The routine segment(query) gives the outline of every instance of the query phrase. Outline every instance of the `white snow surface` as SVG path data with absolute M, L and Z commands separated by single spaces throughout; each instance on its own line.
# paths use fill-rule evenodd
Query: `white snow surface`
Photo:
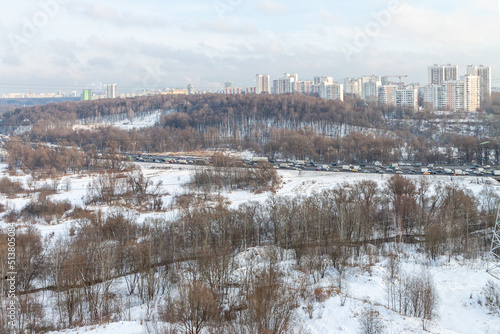
M 107 126 L 111 126 L 125 130 L 129 130 L 152 127 L 159 123 L 161 116 L 173 112 L 173 110 L 163 111 L 165 110 L 153 110 L 155 111 L 139 113 L 130 119 L 127 114 L 123 114 L 104 117 L 103 119 L 88 119 L 80 121 L 79 124 L 74 125 L 72 129 L 94 129 L 100 127 Z
M 368 306 L 379 312 L 379 316 L 385 327 L 385 333 L 440 333 L 444 334 L 459 333 L 500 333 L 500 317 L 478 303 L 482 296 L 482 290 L 486 283 L 494 279 L 485 272 L 486 261 L 444 257 L 431 262 L 421 253 L 410 247 L 404 250 L 407 255 L 401 264 L 405 272 L 420 271 L 424 266 L 428 267 L 439 294 L 439 305 L 435 319 L 427 323 L 426 330 L 422 330 L 422 320 L 401 315 L 387 308 L 384 279 L 387 259 L 377 255 L 372 267 L 360 266 L 348 270 L 343 295 L 334 294 L 323 302 L 315 302 L 311 320 L 302 305 L 297 309 L 295 323 L 302 333 L 359 333 L 359 316 Z M 385 175 L 362 173 L 341 173 L 309 171 L 277 170 L 283 182 L 275 196 L 310 195 L 346 182 L 352 183 L 364 180 L 373 180 L 382 186 L 390 176 Z M 202 167 L 188 165 L 140 164 L 144 174 L 155 182 L 162 181 L 164 190 L 168 193 L 164 199 L 167 204 L 177 195 L 188 192 L 188 184 L 194 169 Z M 60 331 L 51 333 L 88 333 L 97 334 L 118 333 L 122 334 L 145 333 L 145 313 L 142 305 L 135 305 L 130 312 L 132 320 Z M 52 200 L 68 200 L 73 204 L 84 206 L 88 186 L 92 176 L 68 175 L 59 180 L 58 193 L 52 196 Z M 489 183 L 494 192 L 500 195 L 500 187 L 490 178 L 437 176 L 430 175 L 433 185 L 455 182 L 477 195 L 484 189 L 485 183 Z M 250 265 L 254 269 L 265 257 L 262 249 L 251 248 L 235 257 L 233 277 L 237 279 Z M 245 191 L 221 192 L 234 208 L 248 201 L 264 202 L 272 195 L 268 192 L 256 194 Z M 72 222 L 63 218 L 58 222 L 33 222 L 43 235 L 53 234 L 67 234 Z M 306 275 L 296 269 L 294 255 L 287 252 L 282 259 L 281 267 L 289 272 L 291 278 Z M 10 199 L 0 196 L 0 202 L 10 208 L 20 209 L 34 197 L 29 193 L 18 198 Z M 336 269 L 330 268 L 323 279 L 316 283 L 315 287 L 334 287 L 337 277 Z M 147 217 L 157 215 L 173 220 L 177 213 L 172 211 L 165 213 L 143 214 L 130 212 L 137 215 L 139 224 Z M 26 175 L 11 177 L 37 188 L 50 181 L 29 182 L 31 177 Z M 119 279 L 114 287 L 116 293 L 126 295 L 126 289 Z M 0 178 L 7 175 L 5 164 L 0 166 Z M 361 257 L 359 261 L 369 263 L 366 258 Z M 5 227 L 5 222 L 0 219 L 0 227 Z M 422 176 L 407 176 L 415 179 Z M 67 182 L 71 187 L 65 189 Z

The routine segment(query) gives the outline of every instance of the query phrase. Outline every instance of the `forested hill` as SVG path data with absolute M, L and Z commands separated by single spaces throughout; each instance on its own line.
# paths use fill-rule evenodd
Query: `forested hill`
M 304 95 L 231 95 L 209 94 L 191 96 L 181 95 L 177 96 L 167 95 L 160 95 L 130 99 L 109 99 L 105 100 L 70 102 L 23 108 L 17 108 L 3 114 L 2 123 L 4 127 L 23 125 L 28 122 L 34 126 L 37 122 L 62 123 L 70 123 L 85 119 L 99 119 L 105 117 L 125 114 L 130 115 L 157 110 L 167 110 L 174 109 L 184 114 L 172 116 L 164 121 L 177 122 L 180 127 L 190 126 L 195 127 L 219 124 L 230 115 L 240 119 L 248 118 L 261 119 L 271 119 L 277 122 L 284 121 L 308 122 L 325 121 L 365 127 L 379 125 L 382 119 L 382 113 L 380 109 L 370 106 L 366 106 L 363 101 L 347 97 L 345 102 L 324 100 L 317 97 Z
M 64 140 L 70 145 L 82 147 L 90 144 L 94 149 L 130 152 L 149 152 L 184 151 L 225 147 L 249 150 L 272 157 L 310 159 L 330 162 L 341 161 L 371 162 L 408 160 L 421 162 L 472 163 L 497 164 L 500 150 L 500 142 L 495 139 L 499 134 L 500 117 L 487 112 L 467 113 L 433 113 L 405 111 L 397 113 L 347 96 L 346 101 L 328 101 L 315 96 L 297 95 L 234 95 L 208 94 L 188 96 L 161 95 L 131 99 L 111 99 L 86 102 L 60 103 L 12 110 L 3 114 L 1 133 L 24 135 L 14 140 L 18 142 L 41 141 L 55 144 Z

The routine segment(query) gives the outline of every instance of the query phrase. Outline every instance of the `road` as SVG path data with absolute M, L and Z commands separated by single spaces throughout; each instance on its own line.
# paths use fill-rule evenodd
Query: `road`
M 426 175 L 437 175 L 468 176 L 466 175 L 492 177 L 497 178 L 500 182 L 500 176 L 493 176 L 491 170 L 494 170 L 489 166 L 438 166 L 400 165 L 396 166 L 364 165 L 330 164 L 330 165 L 318 163 L 314 164 L 309 163 L 305 165 L 294 165 L 288 162 L 287 167 L 283 167 L 286 162 L 280 161 L 273 161 L 274 168 L 293 170 L 323 171 L 332 172 L 370 173 L 387 174 Z M 129 154 L 131 155 L 123 155 L 129 160 L 138 162 L 157 163 L 185 164 L 202 165 L 208 164 L 206 158 L 198 157 L 172 156 Z M 242 166 L 247 166 L 256 165 L 256 162 L 249 161 L 245 161 Z M 348 169 L 344 168 L 349 165 Z M 456 173 L 457 170 L 461 172 Z

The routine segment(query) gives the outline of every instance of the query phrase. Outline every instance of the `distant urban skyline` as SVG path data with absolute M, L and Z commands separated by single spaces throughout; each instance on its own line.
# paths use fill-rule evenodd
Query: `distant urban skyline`
M 187 89 L 187 85 L 183 87 L 150 87 L 150 89 L 143 88 L 139 90 L 113 83 L 111 84 L 98 82 L 91 84 L 71 87 L 70 89 L 64 89 L 64 85 L 58 89 L 50 87 L 36 86 L 38 89 L 21 90 L 19 89 L 9 93 L 0 91 L 0 98 L 5 97 L 14 93 L 29 95 L 46 97 L 61 96 L 75 96 L 80 93 L 84 89 L 93 89 L 94 93 L 101 94 L 107 98 L 114 97 L 118 97 L 122 94 L 135 93 L 142 91 L 158 91 Z M 448 80 L 457 80 L 465 75 L 470 74 L 471 66 L 475 68 L 486 66 L 491 67 L 487 65 L 470 64 L 463 67 L 451 63 L 439 65 L 429 65 L 426 69 L 421 71 L 423 73 L 427 71 L 426 81 L 422 82 L 411 81 L 408 76 L 403 74 L 395 75 L 390 75 L 378 73 L 365 74 L 358 76 L 350 76 L 342 78 L 320 74 L 302 80 L 311 81 L 321 77 L 328 77 L 330 81 L 334 81 L 343 82 L 347 79 L 355 77 L 372 76 L 386 77 L 389 78 L 404 77 L 404 83 L 417 83 L 422 87 L 429 84 L 435 84 Z M 256 91 L 249 91 L 252 93 L 273 92 L 273 82 L 282 78 L 283 74 L 274 77 L 269 74 L 256 74 L 253 84 L 250 78 L 239 79 L 235 78 L 218 83 L 214 82 L 211 86 L 198 86 L 191 84 L 192 89 L 203 91 L 222 92 L 229 87 L 240 87 L 244 93 L 245 88 L 253 87 Z M 438 69 L 443 66 L 444 72 L 439 82 L 432 79 L 432 69 Z M 233 82 L 244 82 L 245 80 L 249 83 L 245 85 L 237 85 Z M 490 84 L 493 89 L 495 80 L 490 77 Z M 298 73 L 293 72 L 296 82 L 298 77 Z M 113 94 L 110 95 L 110 87 L 111 85 Z M 447 72 L 452 73 L 451 77 L 446 74 Z M 13 89 L 20 86 L 14 85 Z M 313 82 L 316 84 L 320 82 Z
M 255 73 L 269 73 L 274 79 L 291 70 L 306 79 L 318 75 L 327 75 L 339 80 L 346 77 L 368 75 L 375 73 L 394 75 L 407 74 L 410 82 L 426 83 L 426 73 L 421 70 L 430 64 L 451 62 L 458 65 L 462 73 L 468 64 L 489 64 L 492 68 L 492 87 L 500 87 L 500 37 L 497 33 L 500 29 L 498 0 L 463 1 L 434 1 L 366 0 L 360 6 L 357 2 L 292 1 L 239 1 L 219 0 L 209 1 L 195 0 L 188 2 L 147 0 L 140 3 L 130 0 L 99 2 L 95 0 L 28 0 L 17 3 L 4 3 L 0 15 L 0 37 L 3 46 L 0 52 L 0 92 L 78 90 L 101 83 L 116 83 L 122 90 L 131 91 L 158 88 L 184 88 L 190 83 L 198 87 L 222 86 L 228 79 L 238 86 L 255 86 Z
M 376 74 L 345 78 L 342 83 L 327 75 L 316 76 L 312 79 L 299 79 L 299 73 L 284 73 L 282 77 L 273 78 L 268 74 L 255 74 L 255 85 L 242 87 L 234 85 L 233 81 L 226 81 L 223 87 L 208 89 L 190 84 L 184 89 L 158 89 L 146 90 L 136 93 L 124 93 L 118 94 L 116 83 L 106 85 L 106 91 L 94 91 L 90 89 L 83 89 L 81 95 L 82 100 L 108 99 L 161 94 L 198 94 L 215 93 L 231 95 L 246 94 L 316 94 L 321 98 L 329 100 L 344 100 L 344 96 L 348 95 L 359 98 L 369 103 L 373 102 L 381 106 L 397 110 L 406 109 L 412 109 L 416 111 L 423 108 L 418 103 L 418 97 L 423 98 L 424 108 L 430 110 L 466 111 L 471 112 L 480 109 L 491 96 L 492 91 L 491 82 L 491 66 L 485 65 L 468 65 L 464 74 L 460 72 L 456 64 L 433 64 L 427 67 L 428 77 L 427 83 L 423 84 L 403 81 L 409 75 L 380 75 Z M 62 93 L 37 95 L 30 92 L 30 94 L 0 94 L 0 98 L 21 98 L 58 97 L 69 96 Z M 77 97 L 77 91 L 72 91 L 70 96 Z

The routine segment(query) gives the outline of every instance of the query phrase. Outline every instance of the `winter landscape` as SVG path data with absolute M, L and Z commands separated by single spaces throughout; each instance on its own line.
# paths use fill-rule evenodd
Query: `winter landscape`
M 324 334 L 335 333 L 358 334 L 500 334 L 500 15 L 500 0 L 450 1 L 365 0 L 360 2 L 277 0 L 105 1 L 27 0 L 3 3 L 0 13 L 0 298 L 0 334 Z
M 498 302 L 499 285 L 497 280 L 487 273 L 486 249 L 476 249 L 466 253 L 444 251 L 432 256 L 425 242 L 399 243 L 395 234 L 394 241 L 367 243 L 355 247 L 358 255 L 347 256 L 338 264 L 335 256 L 301 250 L 301 258 L 295 250 L 279 246 L 267 239 L 249 246 L 241 244 L 216 265 L 226 266 L 222 278 L 220 272 L 212 271 L 208 277 L 231 287 L 217 287 L 225 292 L 220 297 L 228 308 L 245 299 L 238 286 L 248 281 L 250 274 L 269 275 L 270 268 L 279 278 L 277 282 L 291 300 L 269 300 L 260 305 L 274 323 L 276 332 L 319 333 L 359 333 L 362 326 L 378 326 L 380 333 L 498 333 L 500 329 Z M 149 212 L 139 208 L 90 203 L 92 183 L 102 175 L 68 175 L 52 180 L 35 180 L 21 172 L 10 177 L 5 164 L 2 174 L 29 191 L 17 196 L 5 196 L 0 203 L 10 212 L 27 212 L 26 208 L 36 202 L 41 189 L 53 189 L 46 200 L 55 203 L 66 202 L 72 209 L 61 215 L 33 216 L 17 232 L 38 236 L 44 247 L 33 266 L 53 266 L 58 246 L 83 233 L 84 218 L 74 219 L 71 211 L 77 208 L 99 214 L 103 222 L 118 217 L 139 227 L 174 221 L 185 215 L 184 210 L 197 210 L 198 204 L 191 203 L 185 208 L 174 204 L 183 196 L 196 193 L 190 185 L 196 172 L 206 167 L 190 165 L 141 163 L 133 169 L 158 188 L 165 210 Z M 181 294 L 183 280 L 191 281 L 197 273 L 202 283 L 207 276 L 195 270 L 203 262 L 199 259 L 169 264 L 167 269 L 156 266 L 149 283 L 135 273 L 108 273 L 109 280 L 94 292 L 102 299 L 107 292 L 111 295 L 109 312 L 93 325 L 84 326 L 90 315 L 84 311 L 79 324 L 83 326 L 50 333 L 168 333 L 188 331 L 180 317 L 177 323 L 165 322 L 164 308 Z M 272 191 L 222 190 L 216 192 L 217 197 L 205 203 L 213 207 L 222 205 L 226 210 L 237 210 L 239 206 L 263 204 L 277 198 L 292 200 L 296 197 L 319 197 L 321 193 L 351 187 L 362 182 L 371 182 L 379 189 L 386 188 L 391 175 L 320 172 L 314 171 L 276 170 L 280 184 Z M 57 296 L 57 291 L 42 288 L 50 285 L 53 277 L 50 268 L 31 268 L 30 290 L 39 290 L 30 294 L 30 300 L 41 309 L 25 310 L 24 320 L 36 326 L 58 323 L 68 315 L 67 296 Z M 427 197 L 431 201 L 441 202 L 436 197 L 441 187 L 452 187 L 477 201 L 477 209 L 486 212 L 489 201 L 498 199 L 500 192 L 497 182 L 490 178 L 411 175 L 406 177 L 412 183 L 428 182 Z M 428 279 L 435 293 L 431 314 L 406 315 L 393 304 L 397 297 L 391 295 L 391 283 L 418 278 Z M 244 332 L 243 320 L 236 316 L 233 324 L 213 324 L 215 317 L 200 326 L 201 332 Z M 79 307 L 86 311 L 88 302 L 82 295 Z M 149 289 L 150 296 L 144 296 L 140 289 Z M 95 276 L 105 274 L 96 268 Z M 117 255 L 108 254 L 115 262 Z

